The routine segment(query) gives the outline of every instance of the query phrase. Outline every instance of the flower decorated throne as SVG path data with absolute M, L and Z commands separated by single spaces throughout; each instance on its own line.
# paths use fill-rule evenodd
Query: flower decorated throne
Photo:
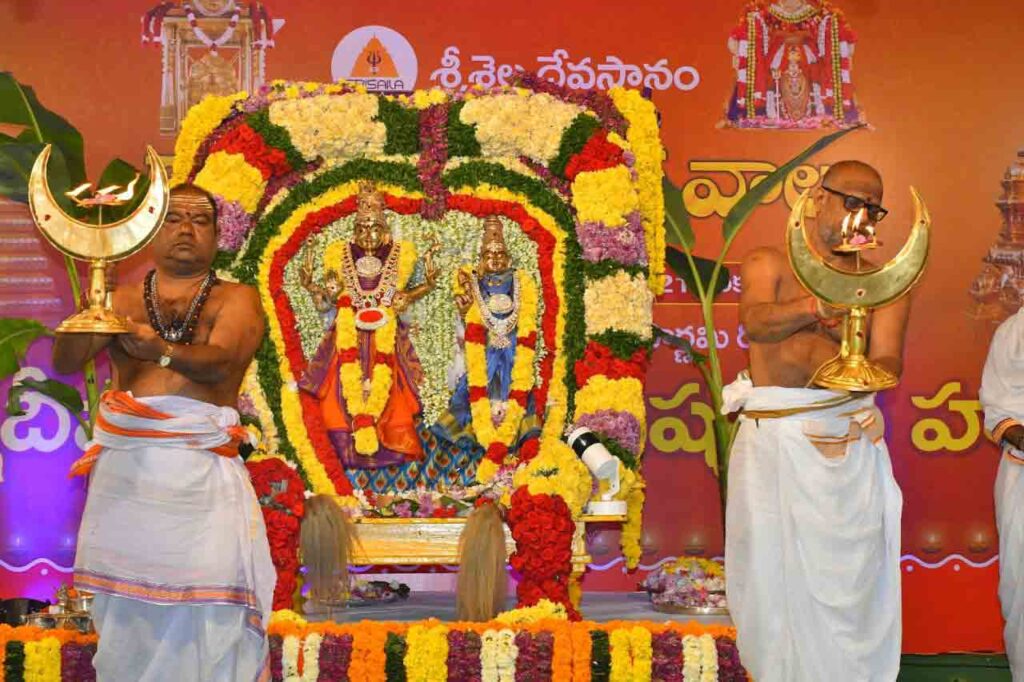
M 221 275 L 259 288 L 269 331 L 245 380 L 240 409 L 261 432 L 266 456 L 287 462 L 310 494 L 332 494 L 360 523 L 356 563 L 454 563 L 459 523 L 484 498 L 507 507 L 511 564 L 520 572 L 519 599 L 528 606 L 543 597 L 569 604 L 571 584 L 589 561 L 582 537 L 585 504 L 594 490 L 591 475 L 562 438 L 569 426 L 589 427 L 621 462 L 621 498 L 628 502 L 622 545 L 629 567 L 638 562 L 643 487 L 638 468 L 646 431 L 643 384 L 651 342 L 652 298 L 662 287 L 664 249 L 661 145 L 655 109 L 635 90 L 580 94 L 523 74 L 516 86 L 454 94 L 437 89 L 400 97 L 371 94 L 354 85 L 274 82 L 256 94 L 207 98 L 189 112 L 175 150 L 174 182 L 193 182 L 214 194 L 222 217 L 218 266 Z M 496 263 L 493 274 L 514 273 L 492 304 L 482 279 L 486 262 Z M 496 348 L 509 356 L 505 387 L 494 389 Z M 464 399 L 460 429 L 450 428 L 460 395 Z

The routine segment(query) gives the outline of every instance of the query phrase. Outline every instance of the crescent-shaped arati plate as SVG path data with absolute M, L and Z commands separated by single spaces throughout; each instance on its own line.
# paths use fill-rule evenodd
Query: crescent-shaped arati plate
M 901 297 L 917 282 L 923 273 L 928 254 L 930 238 L 930 217 L 926 206 L 915 189 L 911 188 L 915 211 L 914 223 L 907 241 L 897 255 L 883 266 L 860 273 L 853 273 L 837 269 L 826 261 L 811 247 L 806 230 L 805 212 L 810 190 L 804 192 L 793 206 L 787 229 L 787 249 L 791 266 L 800 283 L 819 299 L 836 306 L 874 308 L 880 307 Z
M 147 193 L 143 200 L 131 214 L 120 220 L 106 225 L 98 226 L 78 220 L 66 214 L 53 197 L 47 182 L 47 165 L 51 152 L 51 145 L 47 145 L 36 159 L 29 180 L 29 203 L 34 221 L 46 239 L 60 251 L 77 259 L 95 261 L 102 260 L 111 261 L 123 259 L 139 251 L 155 236 L 167 212 L 169 200 L 169 185 L 165 167 L 153 147 L 147 146 L 146 158 L 150 181 Z

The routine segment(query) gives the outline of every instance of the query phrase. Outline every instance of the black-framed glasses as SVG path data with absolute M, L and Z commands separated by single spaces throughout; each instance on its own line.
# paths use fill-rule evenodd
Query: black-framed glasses
M 872 222 L 877 223 L 883 220 L 888 213 L 888 210 L 878 204 L 871 203 L 860 197 L 841 192 L 829 187 L 822 185 L 822 189 L 843 198 L 844 208 L 849 212 L 854 213 L 865 208 L 868 217 Z

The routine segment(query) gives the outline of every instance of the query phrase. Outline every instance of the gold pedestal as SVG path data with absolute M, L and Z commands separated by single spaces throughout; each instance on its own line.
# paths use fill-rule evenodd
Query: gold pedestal
M 818 368 L 811 381 L 815 385 L 827 389 L 856 392 L 875 392 L 890 388 L 898 384 L 898 377 L 893 373 L 868 359 L 865 354 L 867 350 L 867 312 L 865 308 L 855 306 L 851 308 L 848 314 L 843 320 L 843 335 L 839 355 Z
M 108 295 L 106 287 L 106 260 L 90 261 L 90 284 L 88 294 L 88 307 L 63 321 L 55 330 L 59 333 L 121 334 L 128 332 L 127 322 L 123 317 L 114 313 L 109 307 L 107 299 Z
M 350 563 L 357 566 L 380 565 L 454 565 L 459 563 L 459 540 L 466 523 L 465 518 L 421 519 L 383 518 L 361 518 L 356 521 L 356 537 Z M 576 522 L 572 545 L 572 566 L 571 583 L 578 583 L 592 559 L 586 549 L 585 532 L 587 523 L 621 523 L 625 521 L 625 516 L 597 516 L 585 515 Z M 507 524 L 504 528 L 507 557 L 515 550 L 515 544 Z

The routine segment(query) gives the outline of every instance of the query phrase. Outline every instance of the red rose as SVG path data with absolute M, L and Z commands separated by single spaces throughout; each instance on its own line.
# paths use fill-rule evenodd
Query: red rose
M 487 333 L 484 326 L 476 323 L 472 323 L 467 326 L 465 332 L 465 341 L 467 342 L 481 344 L 486 344 L 487 340 Z
M 487 449 L 486 456 L 489 460 L 499 465 L 503 463 L 506 455 L 508 454 L 509 449 L 505 444 L 499 443 L 492 443 Z
M 532 438 L 523 443 L 519 450 L 519 455 L 521 459 L 528 462 L 534 458 L 539 453 L 539 438 Z
M 488 396 L 487 388 L 478 386 L 469 386 L 469 399 L 471 403 L 487 398 Z

